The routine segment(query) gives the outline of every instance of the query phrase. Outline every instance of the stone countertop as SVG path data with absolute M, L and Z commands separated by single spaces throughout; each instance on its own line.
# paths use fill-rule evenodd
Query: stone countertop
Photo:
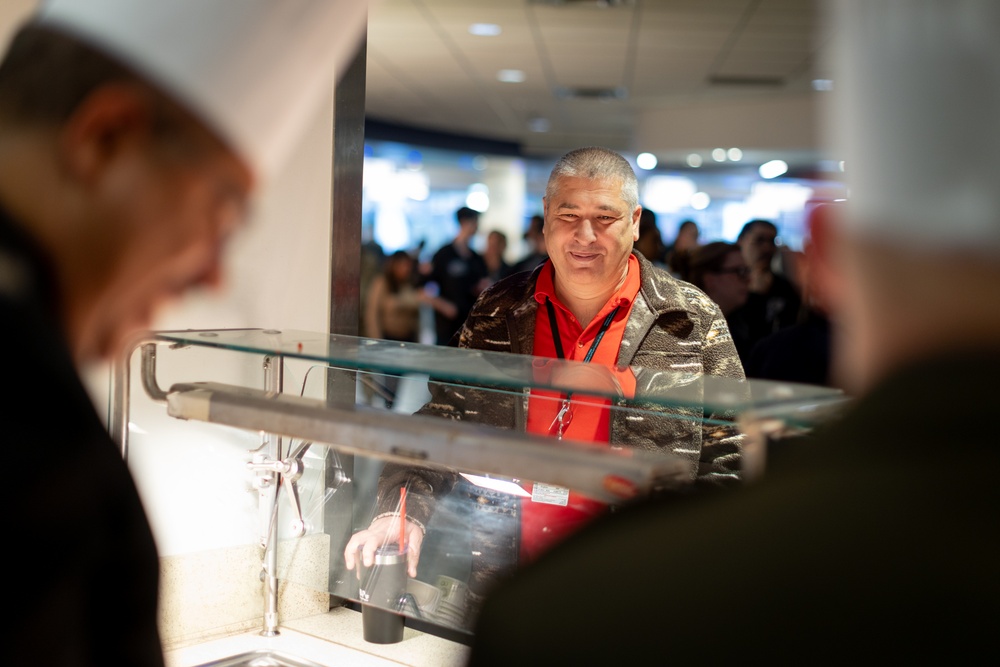
M 403 641 L 393 644 L 373 644 L 362 640 L 361 613 L 341 606 L 327 613 L 289 621 L 281 625 L 280 634 L 275 637 L 261 637 L 258 631 L 229 636 L 166 652 L 166 667 L 193 667 L 231 656 L 263 649 L 270 649 L 323 665 L 349 665 L 363 667 L 380 667 L 404 665 L 410 667 L 464 667 L 470 650 L 467 646 L 408 628 L 404 630 Z

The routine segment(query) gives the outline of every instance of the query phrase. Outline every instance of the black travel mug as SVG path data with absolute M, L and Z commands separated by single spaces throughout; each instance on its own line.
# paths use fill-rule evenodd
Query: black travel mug
M 387 545 L 376 549 L 372 566 L 365 566 L 359 549 L 357 563 L 357 572 L 359 579 L 359 596 L 362 606 L 363 637 L 365 641 L 381 644 L 395 643 L 402 640 L 404 627 L 404 617 L 400 612 L 406 592 L 406 551 L 400 552 L 397 545 Z

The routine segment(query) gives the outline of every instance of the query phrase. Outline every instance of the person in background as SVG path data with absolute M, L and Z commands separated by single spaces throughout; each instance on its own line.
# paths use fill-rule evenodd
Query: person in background
M 359 304 L 367 304 L 369 300 L 368 295 L 373 282 L 383 271 L 386 255 L 380 244 L 373 237 L 373 225 L 362 225 L 362 237 L 360 259 L 360 281 Z M 358 331 L 361 336 L 373 336 L 368 332 L 366 323 L 367 317 L 366 308 L 362 306 L 359 310 L 359 324 Z
M 507 236 L 498 230 L 492 230 L 487 236 L 487 245 L 484 251 L 483 256 L 488 272 L 488 277 L 491 284 L 509 275 L 512 271 L 512 266 L 507 263 L 504 258 L 504 254 L 507 248 Z
M 685 504 L 641 503 L 585 528 L 522 571 L 486 600 L 473 636 L 469 666 L 520 664 L 526 655 L 539 664 L 636 664 L 655 652 L 678 662 L 846 663 L 859 659 L 896 663 L 975 663 L 995 649 L 995 621 L 1000 615 L 1000 533 L 998 526 L 1000 452 L 987 415 L 995 414 L 1000 353 L 1000 165 L 997 161 L 1000 76 L 1000 5 L 992 0 L 897 2 L 889 0 L 838 0 L 826 3 L 824 32 L 836 42 L 830 72 L 837 85 L 824 104 L 831 153 L 845 159 L 850 196 L 842 214 L 812 217 L 810 278 L 823 284 L 834 327 L 833 369 L 852 399 L 846 410 L 806 439 L 774 450 L 759 481 L 724 493 L 692 497 Z M 702 576 L 722 566 L 733 567 L 727 577 Z
M 700 230 L 697 224 L 692 220 L 685 220 L 679 226 L 674 242 L 666 247 L 664 251 L 663 260 L 675 278 L 684 275 L 686 268 L 686 261 L 690 253 L 698 246 L 700 235 Z
M 524 238 L 529 244 L 529 253 L 517 262 L 510 273 L 517 273 L 523 271 L 530 271 L 543 262 L 548 258 L 544 234 L 544 217 L 540 215 L 533 215 L 530 220 L 528 230 L 524 233 Z
M 471 248 L 470 244 L 478 229 L 480 213 L 470 207 L 462 207 L 455 212 L 459 230 L 452 242 L 439 249 L 434 255 L 430 263 L 430 270 L 423 281 L 437 284 L 437 295 L 454 306 L 454 317 L 441 310 L 435 310 L 435 323 L 437 345 L 458 345 L 455 336 L 471 309 L 477 297 L 489 283 L 488 270 L 482 256 Z
M 562 157 L 551 171 L 544 202 L 545 233 L 549 259 L 529 273 L 516 273 L 485 290 L 458 335 L 460 347 L 591 362 L 583 368 L 609 392 L 619 388 L 625 397 L 650 388 L 649 382 L 673 381 L 673 369 L 743 380 L 743 371 L 719 308 L 695 287 L 674 278 L 633 251 L 640 220 L 637 179 L 628 162 L 617 153 L 597 146 L 574 150 Z M 517 565 L 531 560 L 571 532 L 608 510 L 606 505 L 569 489 L 551 486 L 546 493 L 536 493 L 532 481 L 524 480 L 526 500 L 465 482 L 454 472 L 389 463 L 381 474 L 375 519 L 350 539 L 344 554 L 347 567 L 353 568 L 360 546 L 367 564 L 380 544 L 399 540 L 399 488 L 409 487 L 405 530 L 410 576 L 416 576 L 424 532 L 439 501 L 448 501 L 448 494 L 474 498 L 475 513 L 466 522 L 472 534 L 470 593 L 475 600 Z M 457 420 L 469 420 L 545 436 L 674 454 L 691 462 L 690 488 L 738 483 L 742 438 L 723 412 L 705 414 L 705 420 L 654 413 L 637 418 L 628 411 L 609 411 L 610 400 L 566 395 L 540 389 L 512 396 L 443 384 L 432 388 L 432 398 L 421 412 Z
M 252 194 L 277 171 L 299 135 L 304 114 L 314 114 L 333 91 L 334 73 L 353 56 L 365 26 L 366 2 L 266 2 L 239 0 L 144 2 L 133 0 L 60 0 L 44 3 L 14 35 L 0 64 L 0 316 L 4 324 L 0 338 L 11 375 L 0 404 L 5 435 L 17 446 L 20 470 L 5 483 L 6 528 L 18 551 L 16 574 L 5 592 L 10 610 L 0 634 L 5 665 L 163 665 L 157 624 L 158 560 L 153 537 L 130 473 L 80 380 L 79 368 L 111 359 L 148 324 L 157 309 L 191 287 L 213 287 L 220 282 L 220 256 L 230 237 L 242 227 Z
M 756 219 L 745 223 L 737 238 L 737 242 L 743 253 L 744 259 L 751 272 L 748 301 L 737 313 L 732 314 L 731 321 L 741 321 L 740 328 L 746 331 L 747 344 L 741 351 L 741 359 L 746 363 L 749 352 L 757 341 L 767 335 L 797 322 L 801 305 L 801 296 L 796 286 L 787 278 L 774 272 L 772 265 L 776 251 L 777 227 L 768 220 Z
M 407 251 L 397 250 L 385 260 L 383 271 L 373 279 L 364 307 L 366 335 L 373 338 L 402 342 L 417 343 L 420 338 L 420 306 L 425 304 L 448 315 L 454 316 L 454 306 L 445 300 L 432 295 L 415 285 L 416 259 Z M 376 380 L 370 376 L 364 386 L 369 390 L 366 394 L 369 399 L 371 390 L 376 390 L 384 400 L 387 407 L 392 407 L 399 384 L 399 377 L 388 375 L 381 379 L 378 387 L 371 383 Z
M 402 342 L 419 342 L 419 312 L 421 301 L 420 292 L 414 285 L 415 259 L 403 249 L 393 252 L 385 261 L 382 272 L 373 278 L 365 308 L 365 329 L 369 337 Z
M 683 278 L 704 291 L 720 308 L 726 317 L 746 302 L 749 291 L 749 269 L 743 259 L 742 253 L 738 245 L 721 241 L 717 241 L 700 246 L 693 252 L 687 265 L 687 273 Z M 737 351 L 741 347 L 737 341 Z
M 664 259 L 665 248 L 656 220 L 656 215 L 652 210 L 643 209 L 640 216 L 639 229 L 639 236 L 635 243 L 635 249 L 639 252 L 653 264 L 659 268 L 665 268 Z
M 811 274 L 810 265 L 819 261 L 812 243 L 807 238 L 804 251 L 796 262 L 797 274 L 800 281 L 803 299 L 799 320 L 794 324 L 766 336 L 755 343 L 746 358 L 745 370 L 748 377 L 829 386 L 835 386 L 835 381 L 831 374 L 831 359 L 832 329 L 829 317 L 828 297 L 823 290 L 823 284 Z M 810 217 L 835 215 L 840 203 L 824 203 L 814 208 L 810 213 Z M 738 350 L 741 345 L 738 331 L 733 331 Z M 833 222 L 811 223 L 810 227 L 833 224 Z

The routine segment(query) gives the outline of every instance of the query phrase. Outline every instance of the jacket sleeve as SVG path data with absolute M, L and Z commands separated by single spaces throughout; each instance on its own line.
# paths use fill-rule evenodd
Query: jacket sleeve
M 728 485 L 739 481 L 742 461 L 742 450 L 743 436 L 738 429 L 735 422 L 737 415 L 735 409 L 722 408 L 711 393 L 706 399 L 706 408 L 702 428 L 702 441 L 698 472 L 698 481 L 721 485 Z M 724 316 L 717 305 L 706 318 L 708 322 L 703 347 L 703 371 L 705 375 L 740 381 L 743 389 L 738 399 L 749 398 L 749 387 L 745 382 L 745 374 Z
M 426 526 L 433 512 L 436 502 L 452 491 L 459 478 L 458 471 L 394 463 L 387 463 L 379 477 L 376 516 L 398 512 L 399 487 L 407 486 L 407 516 Z M 454 382 L 438 382 L 432 377 L 427 384 L 431 398 L 416 412 L 421 415 L 427 415 L 459 421 L 471 421 L 509 428 L 513 427 L 513 402 L 509 390 L 502 392 Z M 459 347 L 479 349 L 489 348 L 482 340 L 490 338 L 489 332 L 498 325 L 491 318 L 478 316 L 474 306 L 473 313 L 461 328 Z

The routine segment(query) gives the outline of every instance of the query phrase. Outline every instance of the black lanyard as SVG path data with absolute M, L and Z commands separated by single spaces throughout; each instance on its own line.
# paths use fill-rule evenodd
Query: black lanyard
M 572 392 L 568 392 L 562 402 L 561 406 L 549 428 L 549 434 L 562 439 L 564 431 L 572 419 L 571 400 Z M 556 317 L 556 313 L 550 299 L 546 298 L 545 302 L 548 314 L 554 344 L 558 359 L 565 359 L 565 355 L 563 350 Z M 585 358 L 584 363 L 590 362 L 619 309 L 620 304 L 610 312 L 603 322 Z
M 566 359 L 564 352 L 556 318 L 556 313 L 550 299 L 547 296 L 545 303 L 547 308 L 550 326 L 557 356 L 560 359 Z M 619 309 L 621 305 L 618 305 L 609 313 L 603 322 L 589 350 L 584 359 L 584 363 L 590 362 Z

